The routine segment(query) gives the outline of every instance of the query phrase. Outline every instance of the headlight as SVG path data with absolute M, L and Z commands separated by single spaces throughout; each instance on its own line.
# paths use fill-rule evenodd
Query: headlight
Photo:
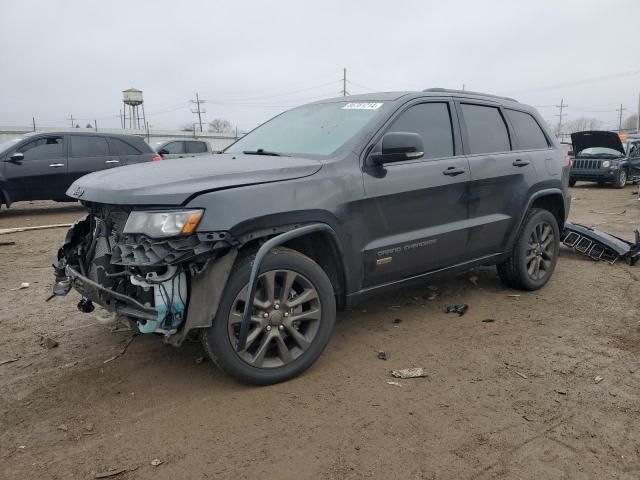
M 601 165 L 603 169 L 604 168 L 608 168 L 610 165 L 611 164 L 610 161 L 606 160 L 604 161 L 603 161 Z
M 203 214 L 203 210 L 179 210 L 177 211 L 134 211 L 130 213 L 124 228 L 124 233 L 138 233 L 145 234 L 153 238 L 178 236 L 190 234 L 194 232 Z

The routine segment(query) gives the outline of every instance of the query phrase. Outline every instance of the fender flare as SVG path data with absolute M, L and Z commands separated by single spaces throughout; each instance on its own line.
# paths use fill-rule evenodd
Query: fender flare
M 564 216 L 566 221 L 568 207 L 565 195 L 560 188 L 546 188 L 534 192 L 529 198 L 525 208 L 521 214 L 516 227 L 512 229 L 507 246 L 506 252 L 511 251 L 518 235 L 519 235 L 524 220 L 533 203 L 540 198 L 553 195 L 558 196 L 563 200 L 562 207 Z

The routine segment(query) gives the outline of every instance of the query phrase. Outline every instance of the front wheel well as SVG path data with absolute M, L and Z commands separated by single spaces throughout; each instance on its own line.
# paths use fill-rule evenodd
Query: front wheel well
M 565 220 L 565 212 L 564 201 L 561 194 L 549 194 L 536 198 L 530 206 L 530 209 L 537 208 L 547 210 L 553 214 L 557 221 L 560 232 L 563 229 Z

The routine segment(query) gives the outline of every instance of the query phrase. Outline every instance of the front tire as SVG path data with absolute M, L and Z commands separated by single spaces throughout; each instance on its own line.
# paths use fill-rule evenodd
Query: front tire
M 626 185 L 628 177 L 626 169 L 620 168 L 618 171 L 613 183 L 614 188 L 624 188 Z
M 336 306 L 333 288 L 324 270 L 310 258 L 296 251 L 281 247 L 271 251 L 263 260 L 255 294 L 246 348 L 238 353 L 235 347 L 238 336 L 254 256 L 247 257 L 239 262 L 230 276 L 212 326 L 201 331 L 201 339 L 206 352 L 221 369 L 240 382 L 258 385 L 268 385 L 288 380 L 299 375 L 314 363 L 326 346 L 333 332 L 336 314 Z
M 514 246 L 507 260 L 503 263 L 497 265 L 497 271 L 503 283 L 512 288 L 531 291 L 540 289 L 549 281 L 555 268 L 559 252 L 560 234 L 556 218 L 547 210 L 533 208 L 528 212 Z

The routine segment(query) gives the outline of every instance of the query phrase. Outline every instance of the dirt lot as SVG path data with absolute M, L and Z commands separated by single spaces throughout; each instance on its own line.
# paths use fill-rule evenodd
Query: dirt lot
M 112 479 L 234 478 L 323 479 L 396 478 L 509 479 L 640 478 L 640 314 L 640 266 L 598 264 L 564 249 L 552 282 L 540 293 L 520 293 L 503 288 L 492 268 L 483 268 L 450 280 L 389 295 L 340 315 L 336 333 L 321 359 L 303 376 L 287 383 L 261 389 L 237 385 L 208 363 L 196 361 L 205 354 L 196 342 L 175 350 L 154 338 L 135 338 L 124 355 L 105 363 L 122 349 L 130 333 L 113 333 L 76 309 L 77 293 L 45 304 L 52 281 L 50 265 L 66 229 L 0 235 L 0 242 L 15 241 L 13 246 L 0 246 L 0 327 L 0 361 L 18 360 L 0 365 L 0 479 L 92 479 L 99 473 L 126 470 Z M 618 190 L 577 185 L 570 219 L 630 238 L 640 218 L 635 186 Z M 0 227 L 70 222 L 83 214 L 78 205 L 34 202 L 0 212 Z M 390 369 L 423 365 L 430 377 L 399 381 L 400 386 L 388 384 Z M 462 317 L 442 313 L 445 305 L 468 302 L 470 311 Z M 56 340 L 60 345 L 50 350 L 41 345 L 42 336 Z M 376 358 L 378 349 L 391 353 L 388 362 Z M 28 289 L 16 289 L 22 281 L 31 283 Z M 477 286 L 468 281 L 471 275 L 478 276 Z

